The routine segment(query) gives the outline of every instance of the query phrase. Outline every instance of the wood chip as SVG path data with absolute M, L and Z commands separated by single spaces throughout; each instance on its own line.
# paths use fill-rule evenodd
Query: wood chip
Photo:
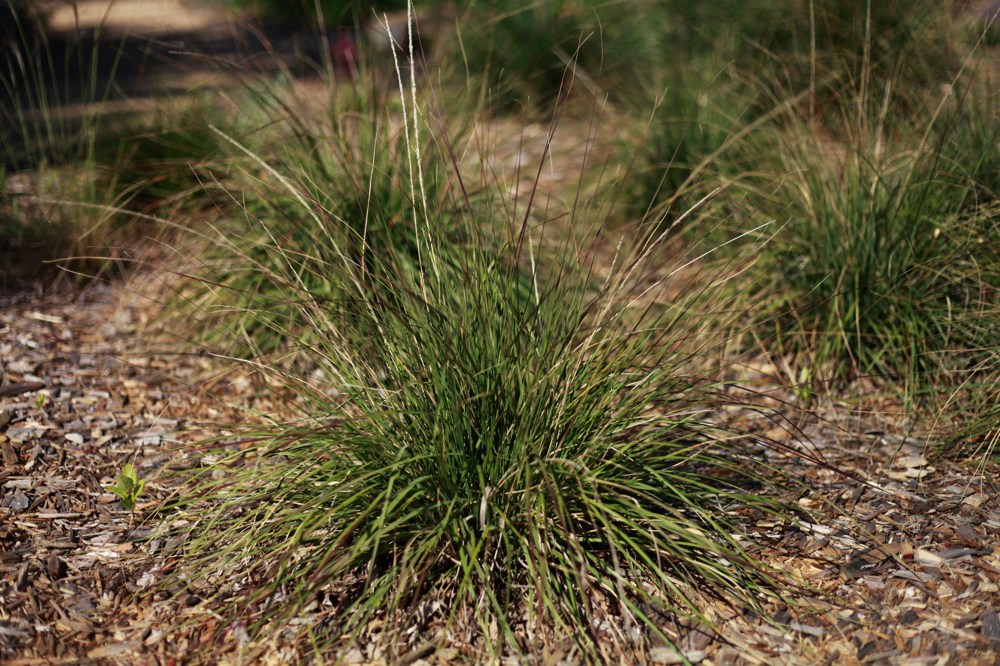
M 20 395 L 24 393 L 40 390 L 45 388 L 45 383 L 40 381 L 23 382 L 13 383 L 6 386 L 0 386 L 0 397 L 8 397 Z
M 982 634 L 984 638 L 996 644 L 1000 644 L 1000 619 L 996 608 L 990 607 L 982 613 Z

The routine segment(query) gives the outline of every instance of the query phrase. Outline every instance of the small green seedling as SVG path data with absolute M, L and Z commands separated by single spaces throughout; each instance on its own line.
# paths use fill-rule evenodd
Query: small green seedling
M 792 388 L 794 394 L 797 398 L 799 402 L 806 406 L 809 405 L 813 396 L 813 384 L 812 386 L 813 375 L 812 368 L 807 365 L 800 369 L 797 383 Z
M 140 480 L 138 477 L 134 467 L 131 463 L 126 463 L 122 471 L 116 477 L 115 483 L 107 489 L 119 498 L 121 507 L 125 510 L 129 511 L 133 511 L 135 507 L 137 498 L 141 493 L 145 484 L 145 479 Z
M 35 403 L 36 409 L 41 410 L 43 409 L 47 402 L 47 395 L 44 393 L 40 393 L 36 396 Z

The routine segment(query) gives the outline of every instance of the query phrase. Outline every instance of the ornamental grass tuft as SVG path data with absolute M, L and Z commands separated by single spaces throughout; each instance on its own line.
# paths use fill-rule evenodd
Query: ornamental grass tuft
M 570 639 L 593 660 L 640 648 L 651 635 L 666 641 L 664 622 L 677 615 L 709 622 L 697 600 L 705 595 L 748 609 L 780 595 L 779 575 L 760 563 L 743 527 L 746 516 L 787 510 L 756 491 L 777 476 L 719 416 L 731 401 L 712 375 L 733 308 L 721 294 L 726 272 L 705 272 L 704 281 L 689 281 L 699 263 L 665 255 L 661 236 L 608 239 L 609 230 L 580 206 L 564 220 L 551 213 L 537 178 L 514 199 L 498 174 L 492 188 L 475 196 L 463 177 L 463 148 L 447 135 L 447 124 L 408 94 L 402 136 L 381 132 L 370 148 L 396 168 L 372 170 L 357 192 L 374 212 L 385 189 L 403 188 L 397 229 L 410 235 L 406 253 L 368 243 L 360 256 L 343 243 L 352 222 L 331 212 L 300 173 L 261 161 L 262 178 L 286 195 L 313 230 L 313 247 L 285 250 L 281 289 L 309 330 L 299 349 L 312 363 L 311 373 L 271 372 L 298 396 L 299 421 L 246 432 L 238 446 L 221 442 L 205 454 L 185 497 L 175 506 L 185 540 L 176 579 L 207 593 L 258 632 L 297 627 L 323 646 L 368 635 L 391 659 L 412 634 L 440 644 L 452 630 L 470 631 L 476 654 L 536 654 L 548 642 Z M 454 215 L 430 196 L 428 164 L 449 165 Z M 314 293 L 301 268 L 322 254 L 325 279 L 336 285 L 335 296 Z

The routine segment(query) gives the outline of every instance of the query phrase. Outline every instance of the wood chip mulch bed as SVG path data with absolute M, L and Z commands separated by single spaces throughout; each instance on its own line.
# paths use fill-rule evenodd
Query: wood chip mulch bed
M 30 289 L 0 298 L 0 661 L 13 665 L 69 663 L 172 664 L 238 662 L 240 637 L 235 629 L 206 651 L 204 622 L 226 623 L 191 594 L 151 599 L 140 593 L 155 582 L 157 541 L 142 514 L 170 494 L 170 488 L 156 484 L 155 471 L 177 462 L 177 445 L 220 433 L 218 424 L 237 415 L 210 392 L 236 403 L 261 399 L 246 381 L 220 381 L 209 359 L 193 355 L 154 355 L 142 334 L 143 309 L 119 287 L 101 285 L 53 294 Z M 907 440 L 860 422 L 846 428 L 847 417 L 835 427 L 819 420 L 805 432 L 826 461 L 852 477 L 786 457 L 779 464 L 817 489 L 798 501 L 826 518 L 793 526 L 761 518 L 756 525 L 758 539 L 768 545 L 762 557 L 817 593 L 763 619 L 720 608 L 710 611 L 716 630 L 678 626 L 667 628 L 690 662 L 705 664 L 817 664 L 981 665 L 1000 664 L 1000 499 L 996 469 L 931 459 L 923 442 Z M 151 480 L 134 516 L 122 510 L 106 488 L 127 461 Z M 421 651 L 410 663 L 460 663 L 467 659 L 461 645 Z M 290 652 L 285 649 L 260 653 L 243 663 L 283 663 L 309 659 L 309 646 Z M 380 663 L 388 658 L 375 647 L 358 646 L 340 656 L 348 663 Z M 643 654 L 649 663 L 680 663 L 673 649 L 653 646 Z M 572 651 L 547 655 L 546 663 L 575 663 Z M 169 624 L 185 618 L 204 619 L 171 629 Z

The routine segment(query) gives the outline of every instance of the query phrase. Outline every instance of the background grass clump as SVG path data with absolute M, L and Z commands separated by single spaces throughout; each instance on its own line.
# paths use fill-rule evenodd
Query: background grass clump
M 161 214 L 173 218 L 172 211 L 181 208 L 190 214 L 210 206 L 225 204 L 227 197 L 209 195 L 216 185 L 226 180 L 227 144 L 213 127 L 230 134 L 236 134 L 240 129 L 230 122 L 216 102 L 204 96 L 184 99 L 161 100 L 149 111 L 127 115 L 106 127 L 96 136 L 93 160 L 102 167 L 99 176 L 117 206 L 136 212 Z
M 784 295 L 773 312 L 771 339 L 781 348 L 798 356 L 823 376 L 846 378 L 863 374 L 889 378 L 906 384 L 911 392 L 947 378 L 947 372 L 968 362 L 990 346 L 996 323 L 997 267 L 996 256 L 983 241 L 997 233 L 995 208 L 969 207 L 993 186 L 983 182 L 978 149 L 955 147 L 965 139 L 931 127 L 905 133 L 889 130 L 876 115 L 866 120 L 853 116 L 851 134 L 856 137 L 850 145 L 823 143 L 808 126 L 785 135 L 780 169 L 785 175 L 771 210 L 784 223 L 764 247 L 763 275 L 773 292 Z M 942 125 L 956 121 L 962 114 L 954 107 L 952 119 L 936 118 Z
M 855 139 L 842 121 L 845 115 L 869 112 L 855 108 L 857 100 L 884 97 L 896 108 L 882 117 L 883 124 L 907 126 L 910 117 L 940 97 L 941 86 L 950 86 L 967 52 L 975 46 L 975 33 L 954 9 L 940 3 L 858 3 L 818 0 L 814 2 L 748 3 L 663 3 L 654 10 L 639 12 L 643 29 L 660 28 L 662 37 L 636 56 L 639 84 L 632 86 L 626 100 L 642 109 L 657 106 L 628 176 L 626 206 L 634 216 L 670 221 L 711 191 L 726 190 L 700 213 L 713 216 L 717 226 L 727 219 L 741 220 L 757 212 L 746 206 L 747 189 L 762 190 L 773 187 L 775 177 L 768 162 L 782 149 L 774 137 L 789 118 L 806 119 L 825 140 L 849 143 Z M 642 209 L 636 203 L 654 205 Z
M 420 248 L 411 213 L 416 203 L 411 189 L 415 155 L 408 155 L 406 136 L 385 116 L 386 91 L 373 78 L 364 85 L 336 89 L 326 98 L 298 101 L 324 109 L 310 116 L 291 112 L 287 100 L 299 94 L 282 84 L 256 93 L 252 101 L 272 134 L 251 146 L 218 132 L 214 135 L 242 155 L 242 175 L 236 178 L 251 195 L 239 200 L 246 223 L 223 223 L 216 228 L 205 263 L 195 271 L 205 282 L 183 293 L 181 312 L 197 315 L 203 340 L 223 353 L 264 357 L 316 342 L 315 326 L 301 305 L 304 299 L 347 311 L 357 298 L 346 289 L 338 268 L 345 262 L 357 268 L 357 278 L 373 293 L 392 300 L 396 288 L 383 270 L 387 261 L 404 273 L 420 271 Z M 422 158 L 420 168 L 421 195 L 438 213 L 438 242 L 460 245 L 462 231 L 456 221 L 456 194 L 442 163 Z M 387 107 L 399 109 L 397 101 Z
M 468 77 L 482 77 L 483 97 L 492 110 L 505 113 L 521 109 L 546 115 L 560 96 L 566 97 L 574 90 L 581 92 L 586 100 L 609 95 L 619 98 L 640 84 L 649 74 L 659 46 L 659 29 L 663 24 L 663 14 L 656 3 L 645 1 L 619 3 L 596 0 L 560 0 L 553 2 L 525 2 L 521 0 L 474 0 L 466 5 L 459 19 L 459 28 L 453 58 L 463 63 Z
M 741 204 L 744 189 L 758 187 L 770 177 L 762 167 L 764 157 L 774 150 L 773 130 L 775 111 L 759 117 L 754 109 L 755 100 L 731 65 L 703 60 L 699 69 L 679 74 L 662 91 L 642 133 L 639 148 L 630 155 L 632 167 L 622 177 L 622 209 L 631 213 L 632 219 L 642 219 L 658 230 L 684 216 L 689 239 L 725 241 L 725 233 L 715 234 L 712 229 L 722 230 L 731 225 L 726 220 L 742 222 L 753 214 Z M 710 201 L 697 205 L 710 194 Z
M 880 92 L 888 83 L 912 91 L 914 98 L 896 98 L 903 104 L 949 80 L 976 39 L 975 20 L 962 16 L 958 3 L 922 1 L 848 2 L 841 0 L 789 0 L 745 3 L 668 1 L 627 3 L 581 0 L 540 3 L 474 0 L 464 5 L 455 52 L 470 74 L 484 73 L 486 92 L 494 108 L 503 112 L 524 107 L 545 109 L 568 86 L 619 102 L 635 99 L 643 89 L 656 93 L 686 71 L 705 68 L 704 61 L 729 62 L 756 88 L 765 91 L 759 113 L 768 111 L 768 103 L 811 89 L 801 104 L 814 114 L 838 116 L 838 90 L 859 84 Z
M 149 214 L 177 213 L 175 219 L 200 211 L 214 202 L 207 192 L 223 172 L 221 146 L 210 124 L 227 127 L 229 121 L 216 100 L 203 95 L 138 101 L 129 99 L 118 79 L 127 39 L 105 37 L 103 24 L 68 34 L 49 32 L 43 15 L 34 4 L 4 1 L 1 11 L 10 19 L 2 32 L 0 87 L 8 102 L 0 110 L 0 161 L 5 174 L 0 200 L 0 250 L 11 259 L 11 273 L 35 274 L 42 261 L 49 260 L 84 277 L 123 267 L 136 258 L 133 251 L 157 227 L 149 223 Z

